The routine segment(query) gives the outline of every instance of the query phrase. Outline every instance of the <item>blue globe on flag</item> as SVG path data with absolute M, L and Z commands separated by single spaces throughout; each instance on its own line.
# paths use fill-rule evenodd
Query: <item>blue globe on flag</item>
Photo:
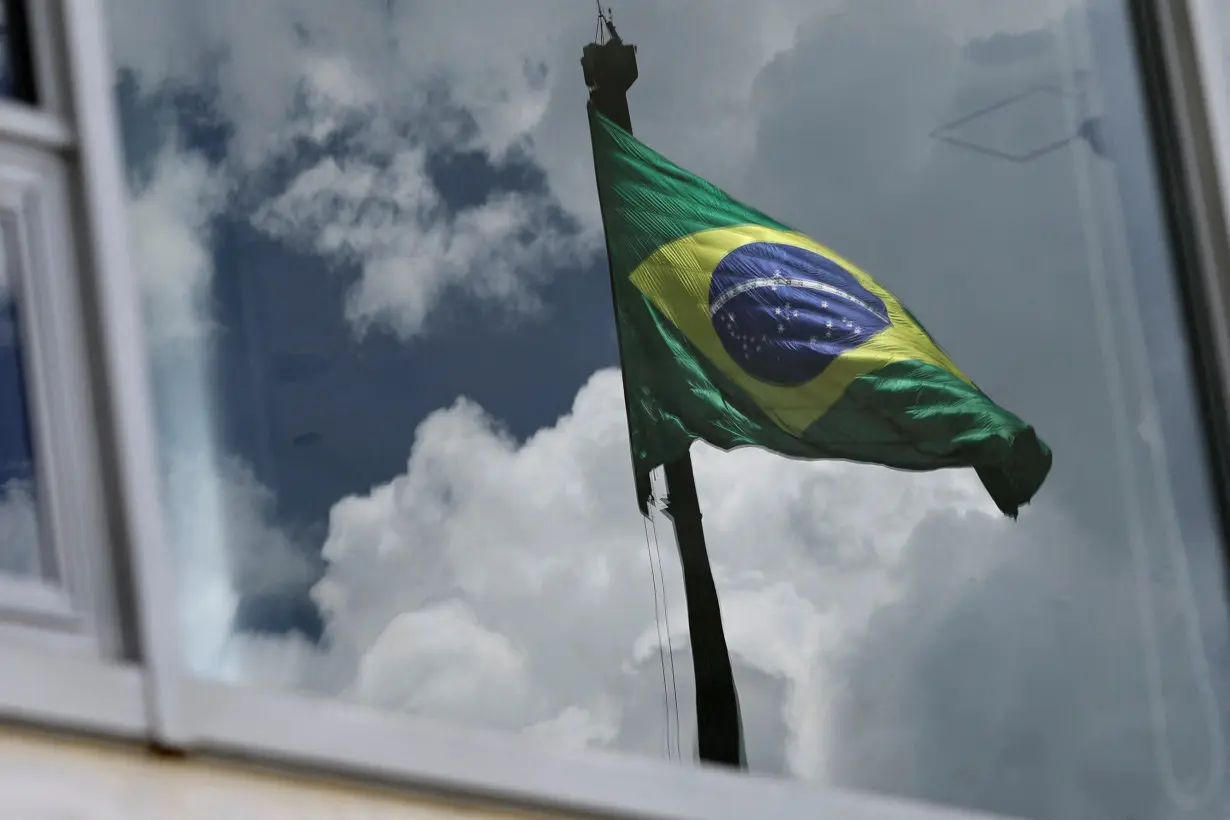
M 794 387 L 819 376 L 833 360 L 891 326 L 886 305 L 840 264 L 816 252 L 796 246 L 770 242 L 746 243 L 725 256 L 714 271 L 710 285 L 709 308 L 713 327 L 727 354 L 752 377 L 771 384 Z

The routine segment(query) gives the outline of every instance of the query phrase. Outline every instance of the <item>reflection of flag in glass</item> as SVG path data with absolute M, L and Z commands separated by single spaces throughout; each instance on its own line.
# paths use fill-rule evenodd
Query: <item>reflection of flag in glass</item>
M 628 413 L 640 504 L 645 510 L 651 470 L 682 455 L 695 438 L 725 449 L 751 444 L 800 458 L 837 458 L 915 470 L 973 466 L 998 507 L 1010 517 L 1038 491 L 1051 466 L 1051 453 L 1031 427 L 987 398 L 954 364 L 898 301 L 868 275 L 823 246 L 744 205 L 656 153 L 590 107 L 595 161 L 618 317 Z

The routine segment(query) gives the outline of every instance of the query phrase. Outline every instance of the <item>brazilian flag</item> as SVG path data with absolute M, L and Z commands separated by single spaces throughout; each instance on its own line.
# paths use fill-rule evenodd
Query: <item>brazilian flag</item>
M 635 474 L 642 513 L 647 509 L 650 471 L 683 455 L 697 438 L 724 450 L 755 445 L 790 457 L 871 462 L 909 471 L 973 466 L 1000 511 L 1011 517 L 1036 494 L 1050 469 L 1052 453 L 1028 424 L 991 401 L 944 353 L 906 308 L 862 270 L 824 246 L 734 199 L 644 145 L 589 105 L 595 164 L 613 285 Z

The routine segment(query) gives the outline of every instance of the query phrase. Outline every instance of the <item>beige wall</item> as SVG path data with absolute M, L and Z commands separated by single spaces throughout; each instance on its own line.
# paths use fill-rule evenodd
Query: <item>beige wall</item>
M 499 811 L 407 796 L 249 770 L 230 764 L 157 758 L 139 749 L 64 738 L 0 726 L 0 819 L 9 820 L 272 820 L 351 820 L 515 820 L 539 815 Z

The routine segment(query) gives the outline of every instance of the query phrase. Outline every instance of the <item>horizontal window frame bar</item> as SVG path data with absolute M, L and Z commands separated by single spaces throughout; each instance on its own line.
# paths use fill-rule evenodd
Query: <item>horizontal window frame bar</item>
M 0 140 L 45 150 L 62 152 L 71 149 L 75 142 L 75 133 L 73 128 L 62 116 L 40 109 L 32 108 L 17 102 L 0 99 Z
M 27 647 L 5 640 L 0 646 L 0 662 L 4 665 L 0 678 L 0 718 L 7 722 L 90 735 L 101 735 L 130 740 L 143 740 L 148 735 L 142 670 L 136 664 L 103 661 L 98 658 L 64 651 L 47 651 L 43 646 Z
M 76 631 L 82 625 L 82 615 L 74 607 L 70 595 L 56 583 L 40 578 L 13 578 L 0 576 L 0 622 L 42 626 L 65 631 Z

